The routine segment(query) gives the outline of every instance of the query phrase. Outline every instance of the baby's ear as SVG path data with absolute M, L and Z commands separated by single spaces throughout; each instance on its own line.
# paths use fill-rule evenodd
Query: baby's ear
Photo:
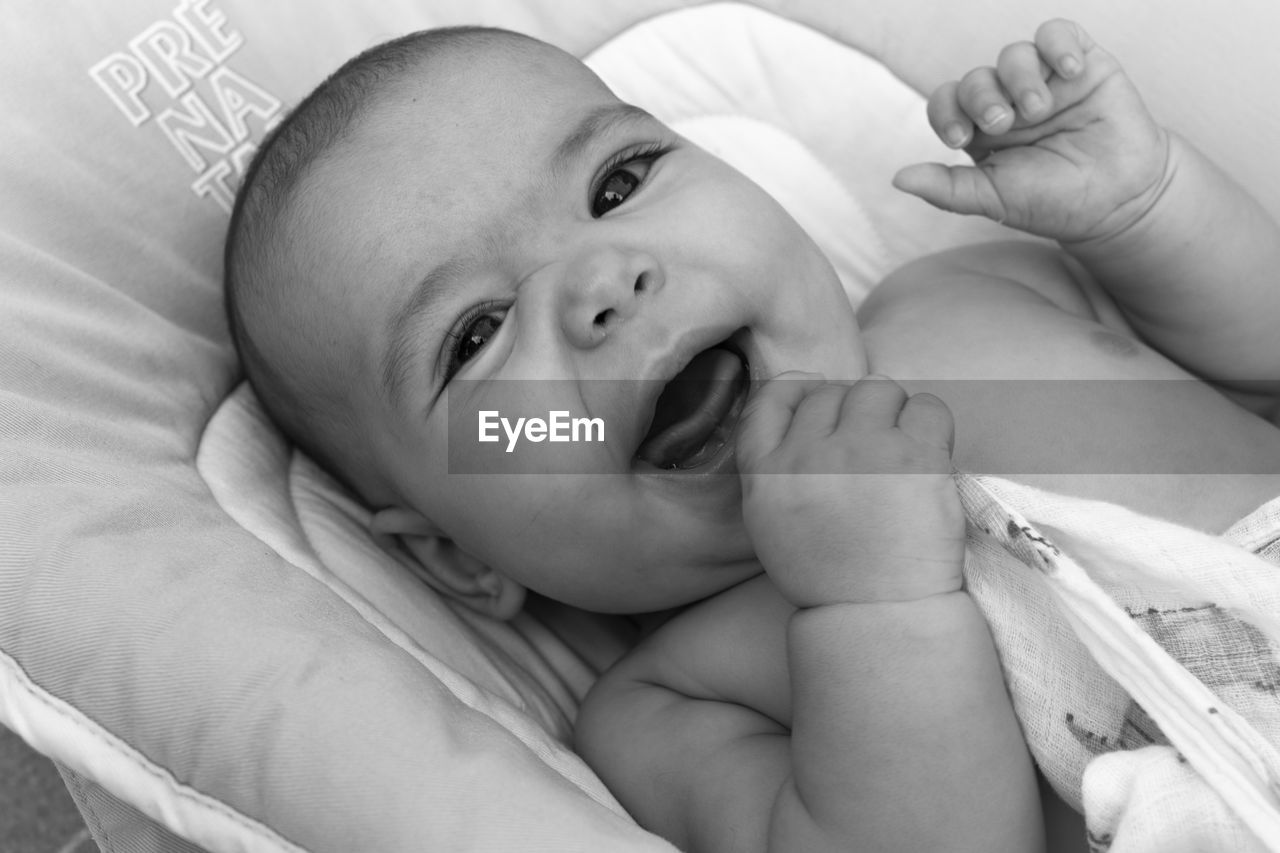
M 441 594 L 463 603 L 472 610 L 499 620 L 510 620 L 523 608 L 525 588 L 464 551 L 428 519 L 415 511 L 394 507 L 374 512 L 370 522 L 370 530 L 376 536 L 396 536 L 415 560 L 417 573 L 430 586 Z

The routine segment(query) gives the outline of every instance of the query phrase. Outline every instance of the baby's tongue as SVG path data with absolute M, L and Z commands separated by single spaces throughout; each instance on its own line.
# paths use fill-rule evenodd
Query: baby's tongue
M 698 354 L 683 371 L 668 384 L 657 401 L 652 425 L 637 452 L 637 458 L 661 468 L 693 467 L 713 455 L 727 438 L 726 432 L 718 428 L 732 406 L 743 367 L 737 355 L 725 349 L 713 348 Z

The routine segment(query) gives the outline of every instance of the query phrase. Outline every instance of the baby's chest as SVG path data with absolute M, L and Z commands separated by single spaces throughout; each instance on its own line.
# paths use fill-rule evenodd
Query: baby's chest
M 944 298 L 884 316 L 887 322 L 868 333 L 872 367 L 901 380 L 909 391 L 931 391 L 949 405 L 956 422 L 955 464 L 966 470 L 1003 476 L 1062 492 L 1109 500 L 1204 529 L 1219 530 L 1280 490 L 1280 430 L 1253 415 L 1130 334 L 1070 313 L 1012 283 L 996 282 L 977 290 L 971 299 Z

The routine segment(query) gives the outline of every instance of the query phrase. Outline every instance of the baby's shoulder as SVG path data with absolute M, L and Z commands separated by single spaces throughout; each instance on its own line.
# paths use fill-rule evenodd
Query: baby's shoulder
M 1023 241 L 966 246 L 926 257 L 901 267 L 877 286 L 859 308 L 858 317 L 871 368 L 900 380 L 925 379 L 1062 378 L 1111 375 L 1116 367 L 1113 358 L 1104 358 L 1095 350 L 1104 345 L 1137 351 L 1137 335 L 1111 299 L 1079 264 L 1059 250 L 1041 243 Z
M 1019 240 L 961 246 L 917 259 L 896 270 L 871 292 L 859 310 L 859 318 L 865 326 L 896 312 L 941 312 L 941 316 L 971 319 L 975 317 L 1017 313 L 1033 320 L 1039 315 L 1048 315 L 1045 309 L 1126 332 L 1131 331 L 1113 301 L 1081 265 L 1058 248 L 1042 242 Z

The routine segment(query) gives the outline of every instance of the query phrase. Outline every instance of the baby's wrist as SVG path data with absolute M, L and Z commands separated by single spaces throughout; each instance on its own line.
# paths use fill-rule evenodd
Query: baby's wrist
M 1176 190 L 1180 163 L 1191 154 L 1185 142 L 1171 131 L 1161 128 L 1159 132 L 1162 150 L 1153 153 L 1152 157 L 1161 161 L 1162 165 L 1157 179 L 1141 194 L 1119 205 L 1104 221 L 1102 226 L 1086 237 L 1077 239 L 1059 239 L 1060 245 L 1069 253 L 1086 264 L 1100 260 L 1104 261 L 1140 250 L 1154 240 L 1162 239 L 1163 222 L 1171 216 L 1170 209 L 1187 203 Z
M 766 563 L 766 568 L 780 593 L 797 609 L 844 605 L 906 604 L 960 591 L 962 587 L 965 541 L 962 527 L 951 536 L 926 537 L 922 535 L 910 540 L 898 535 L 889 540 L 843 542 L 837 553 L 839 563 L 824 562 L 821 555 L 810 555 L 799 565 L 804 571 L 776 571 Z
M 822 645 L 833 641 L 855 642 L 868 651 L 888 646 L 900 651 L 919 650 L 936 651 L 939 646 L 947 648 L 975 630 L 986 631 L 985 622 L 972 598 L 963 589 L 912 600 L 897 601 L 835 602 L 798 609 L 791 617 L 790 636 L 802 646 L 813 642 Z
M 835 597 L 825 600 L 816 600 L 796 605 L 796 614 L 824 612 L 832 614 L 843 613 L 846 618 L 895 619 L 911 612 L 928 612 L 973 606 L 973 601 L 963 588 L 896 596 L 888 594 L 863 597 Z

